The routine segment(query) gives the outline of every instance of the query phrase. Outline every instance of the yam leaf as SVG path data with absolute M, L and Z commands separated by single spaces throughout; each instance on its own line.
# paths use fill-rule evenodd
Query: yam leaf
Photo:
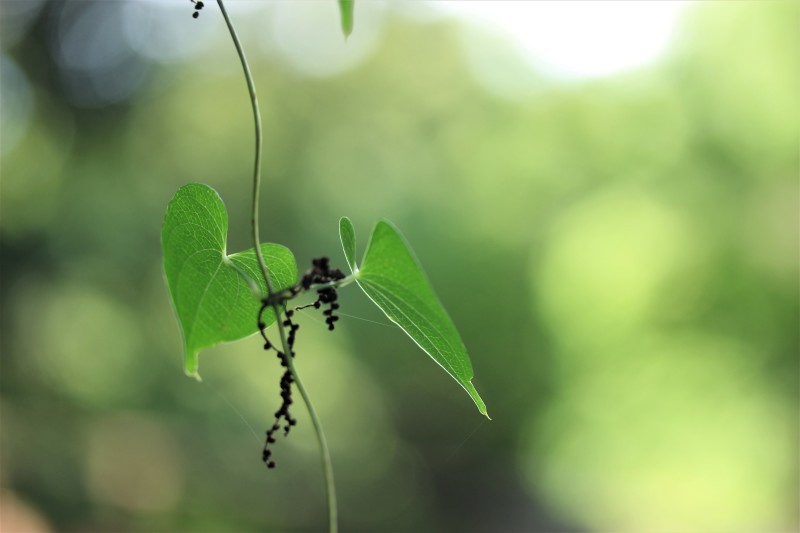
M 486 406 L 472 383 L 473 371 L 467 351 L 455 326 L 436 296 L 411 248 L 395 226 L 389 221 L 381 220 L 376 223 L 369 241 L 361 266 L 355 265 L 355 238 L 352 223 L 345 217 L 340 220 L 340 237 L 347 260 L 358 284 L 368 297 L 421 348 L 466 390 L 482 414 L 488 417 Z
M 203 184 L 190 184 L 180 188 L 168 205 L 162 228 L 162 246 L 165 278 L 184 339 L 184 369 L 187 374 L 198 379 L 198 354 L 200 350 L 224 342 L 235 341 L 258 331 L 257 316 L 260 306 L 259 296 L 251 288 L 258 287 L 260 294 L 266 294 L 266 287 L 257 262 L 254 249 L 230 255 L 226 251 L 228 216 L 224 204 L 215 190 Z M 278 290 L 291 286 L 297 282 L 297 269 L 294 257 L 290 250 L 277 244 L 262 244 L 261 248 L 274 287 Z M 273 310 L 266 310 L 262 319 L 267 326 L 275 321 Z

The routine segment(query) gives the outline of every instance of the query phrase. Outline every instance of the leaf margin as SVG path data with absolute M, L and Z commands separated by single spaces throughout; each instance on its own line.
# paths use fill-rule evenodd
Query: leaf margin
M 340 218 L 339 225 L 339 235 L 346 261 L 351 270 L 354 275 L 358 273 L 358 268 L 356 260 L 356 239 L 354 227 L 351 220 L 348 217 L 344 216 Z

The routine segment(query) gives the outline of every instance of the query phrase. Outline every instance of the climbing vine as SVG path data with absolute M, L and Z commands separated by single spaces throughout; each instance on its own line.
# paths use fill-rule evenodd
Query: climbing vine
M 299 281 L 294 255 L 284 246 L 261 242 L 259 234 L 259 204 L 262 146 L 262 124 L 253 78 L 244 52 L 223 0 L 216 0 L 241 63 L 252 106 L 255 130 L 255 155 L 252 186 L 252 249 L 229 255 L 226 250 L 228 217 L 224 204 L 216 192 L 208 185 L 193 183 L 181 187 L 169 203 L 162 227 L 162 247 L 166 282 L 184 339 L 184 367 L 187 374 L 199 380 L 199 351 L 222 342 L 238 340 L 258 332 L 263 337 L 265 350 L 274 351 L 284 370 L 279 383 L 281 403 L 272 426 L 267 431 L 261 457 L 268 468 L 276 467 L 272 448 L 280 429 L 286 437 L 298 422 L 292 413 L 294 387 L 298 390 L 307 409 L 319 443 L 327 497 L 330 531 L 337 531 L 337 509 L 332 466 L 324 431 L 307 392 L 294 366 L 296 336 L 300 326 L 292 320 L 297 310 L 311 307 L 322 310 L 329 330 L 334 330 L 338 318 L 338 290 L 355 282 L 369 298 L 423 350 L 464 388 L 482 414 L 488 417 L 486 406 L 472 383 L 473 373 L 469 356 L 457 330 L 435 294 L 410 246 L 395 226 L 387 220 L 379 220 L 374 226 L 361 263 L 356 262 L 356 235 L 352 224 L 346 216 L 339 220 L 339 236 L 350 275 L 331 267 L 329 257 L 318 257 Z M 342 29 L 346 37 L 353 30 L 353 0 L 339 0 Z M 292 308 L 291 301 L 303 293 L 317 293 L 314 303 Z M 190 0 L 194 5 L 192 16 L 196 19 L 205 6 L 201 0 Z M 275 323 L 279 340 L 274 343 L 267 337 L 267 329 Z

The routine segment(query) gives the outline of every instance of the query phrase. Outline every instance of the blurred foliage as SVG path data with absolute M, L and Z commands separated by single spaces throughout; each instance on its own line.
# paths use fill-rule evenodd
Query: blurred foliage
M 603 79 L 565 83 L 537 75 L 494 36 L 484 36 L 482 52 L 503 76 L 531 86 L 512 95 L 489 92 L 465 55 L 462 27 L 449 18 L 407 15 L 402 7 L 362 1 L 348 45 L 330 45 L 279 4 L 243 3 L 234 10 L 255 70 L 267 132 L 262 236 L 292 248 L 302 268 L 322 253 L 344 266 L 337 238 L 337 219 L 348 214 L 362 236 L 381 215 L 402 226 L 464 338 L 473 360 L 476 385 L 492 408 L 493 422 L 483 422 L 437 367 L 421 364 L 417 349 L 355 290 L 341 291 L 344 317 L 334 336 L 310 316 L 301 321 L 297 362 L 330 436 L 344 531 L 789 531 L 798 529 L 798 96 L 800 87 L 797 2 L 703 2 L 689 8 L 671 52 L 653 66 Z M 190 5 L 160 8 L 151 2 L 2 1 L 2 20 L 2 221 L 0 509 L 5 530 L 190 531 L 314 531 L 326 520 L 315 440 L 302 413 L 296 434 L 275 446 L 282 460 L 275 472 L 260 463 L 261 436 L 277 406 L 280 369 L 253 338 L 205 354 L 203 385 L 183 377 L 179 329 L 169 306 L 161 266 L 159 232 L 166 204 L 181 184 L 204 181 L 219 191 L 230 213 L 230 251 L 248 248 L 252 127 L 246 92 L 232 47 L 213 8 L 193 22 Z M 340 42 L 335 2 L 319 12 Z

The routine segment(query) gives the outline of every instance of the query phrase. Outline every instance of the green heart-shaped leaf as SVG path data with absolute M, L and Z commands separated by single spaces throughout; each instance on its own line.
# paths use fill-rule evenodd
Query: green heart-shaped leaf
M 226 247 L 228 219 L 225 207 L 217 192 L 204 184 L 190 184 L 180 188 L 168 205 L 162 228 L 162 246 L 165 275 L 172 302 L 178 318 L 184 339 L 184 367 L 187 374 L 199 379 L 198 368 L 198 351 L 222 342 L 233 341 L 258 332 L 257 315 L 261 305 L 250 284 L 255 283 L 259 289 L 259 294 L 266 294 L 266 287 L 258 266 L 254 249 L 227 256 Z M 297 280 L 297 269 L 294 257 L 290 250 L 277 244 L 262 244 L 261 249 L 275 289 L 279 290 L 294 285 Z M 275 321 L 273 310 L 266 310 L 262 319 L 268 325 Z
M 344 216 L 340 221 L 340 236 L 347 261 L 359 286 L 390 320 L 399 325 L 422 349 L 451 375 L 468 393 L 482 414 L 488 417 L 486 406 L 472 383 L 473 371 L 467 351 L 455 326 L 436 296 L 412 250 L 398 230 L 388 221 L 380 220 L 375 225 L 360 269 L 355 263 L 355 234 L 351 221 Z

